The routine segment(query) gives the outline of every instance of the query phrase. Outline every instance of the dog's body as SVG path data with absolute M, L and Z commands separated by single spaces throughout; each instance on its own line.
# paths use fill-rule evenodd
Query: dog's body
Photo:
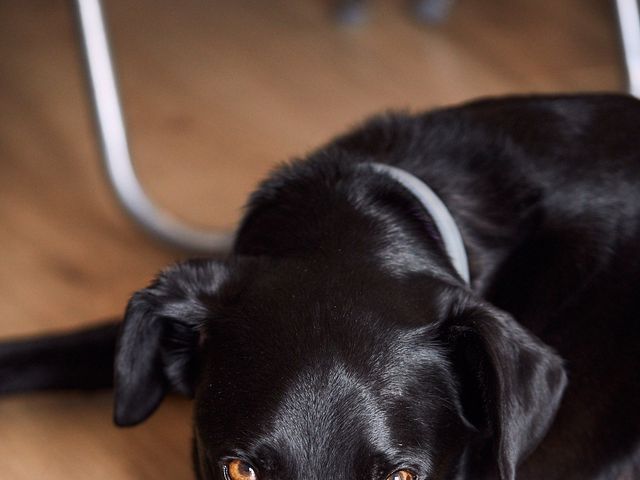
M 198 260 L 173 266 L 130 300 L 115 361 L 116 423 L 135 424 L 149 416 L 169 390 L 195 395 L 194 463 L 198 479 L 222 479 L 232 458 L 242 460 L 260 480 L 341 478 L 384 480 L 394 472 L 409 472 L 419 480 L 587 480 L 640 478 L 640 294 L 640 102 L 621 96 L 515 98 L 483 101 L 417 116 L 395 115 L 381 116 L 308 157 L 277 170 L 254 194 L 238 233 L 233 253 L 226 261 Z M 110 358 L 116 331 L 108 327 L 80 335 L 0 346 L 0 392 L 49 387 L 99 386 L 108 383 L 111 373 L 103 360 L 97 372 L 70 360 L 79 354 L 88 359 Z M 419 177 L 442 198 L 458 224 L 469 254 L 472 287 L 467 287 L 452 267 L 432 220 L 416 199 L 400 184 L 367 166 L 370 161 L 395 165 Z M 86 338 L 93 342 L 90 350 L 80 346 Z

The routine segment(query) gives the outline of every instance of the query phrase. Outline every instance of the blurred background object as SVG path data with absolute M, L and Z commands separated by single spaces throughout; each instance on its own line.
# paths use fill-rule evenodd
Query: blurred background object
M 625 89 L 614 4 L 607 0 L 457 0 L 446 21 L 432 26 L 413 21 L 405 1 L 373 0 L 361 26 L 340 26 L 330 15 L 329 2 L 318 0 L 181 1 L 175 2 L 109 0 L 105 2 L 135 164 L 142 183 L 155 203 L 190 224 L 231 232 L 249 192 L 274 165 L 309 151 L 375 112 L 391 108 L 426 109 L 488 95 Z M 32 0 L 28 2 L 0 2 L 0 253 L 0 337 L 70 328 L 122 313 L 130 293 L 146 284 L 159 268 L 184 254 L 162 246 L 134 227 L 114 200 L 99 163 L 72 4 L 61 0 Z M 166 403 L 147 425 L 125 431 L 111 428 L 110 393 L 80 396 L 70 393 L 0 399 L 0 473 L 8 480 L 142 479 L 169 480 L 189 479 L 189 403 L 176 398 Z
M 448 17 L 456 0 L 407 0 L 405 1 L 408 12 L 414 19 L 427 24 L 436 24 L 445 21 Z M 336 0 L 334 8 L 337 20 L 345 24 L 351 25 L 364 23 L 368 18 L 368 8 L 371 0 Z

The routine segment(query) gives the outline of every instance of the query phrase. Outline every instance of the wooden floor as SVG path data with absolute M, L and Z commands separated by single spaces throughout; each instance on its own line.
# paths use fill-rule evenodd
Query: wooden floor
M 370 24 L 355 29 L 338 27 L 329 20 L 322 0 L 183 1 L 175 2 L 108 0 L 107 4 L 137 167 L 151 195 L 177 215 L 195 223 L 232 229 L 248 192 L 275 163 L 304 153 L 373 112 L 391 108 L 423 109 L 480 96 L 519 92 L 620 90 L 623 80 L 611 3 L 604 0 L 461 0 L 447 24 L 421 28 L 405 16 L 403 1 L 375 1 Z M 76 327 L 121 313 L 129 295 L 147 282 L 156 270 L 182 255 L 154 243 L 129 222 L 116 205 L 102 175 L 94 141 L 70 4 L 61 0 L 0 1 L 0 338 Z M 111 396 L 106 394 L 47 394 L 0 399 L 0 479 L 131 479 L 178 480 L 191 478 L 189 464 L 190 402 L 171 398 L 146 425 L 121 431 L 111 426 Z

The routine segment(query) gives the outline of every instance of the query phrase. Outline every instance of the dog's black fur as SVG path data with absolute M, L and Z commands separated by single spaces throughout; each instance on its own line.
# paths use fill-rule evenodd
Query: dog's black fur
M 147 418 L 170 390 L 195 396 L 194 465 L 198 479 L 222 479 L 224 460 L 237 457 L 253 465 L 260 480 L 324 478 L 382 480 L 398 469 L 411 470 L 419 480 L 640 479 L 640 404 L 640 102 L 620 95 L 528 97 L 487 100 L 416 116 L 395 114 L 378 117 L 309 156 L 278 169 L 252 196 L 231 255 L 225 261 L 193 260 L 165 269 L 150 286 L 134 295 L 127 309 L 115 357 L 115 421 L 121 425 L 133 425 Z M 37 388 L 109 385 L 112 371 L 107 364 L 116 336 L 113 326 L 74 335 L 0 346 L 0 389 L 6 392 Z M 470 258 L 472 286 L 467 288 L 451 266 L 432 221 L 417 200 L 399 184 L 366 165 L 372 161 L 396 165 L 421 178 L 441 196 L 460 227 Z

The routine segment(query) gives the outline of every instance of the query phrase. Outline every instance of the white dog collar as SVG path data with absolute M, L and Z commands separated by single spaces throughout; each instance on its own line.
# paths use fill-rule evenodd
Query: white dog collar
M 446 251 L 454 267 L 462 279 L 469 285 L 470 279 L 468 259 L 460 232 L 450 212 L 438 196 L 422 181 L 411 173 L 397 167 L 373 162 L 368 164 L 375 170 L 391 177 L 412 193 L 420 202 L 432 218 L 440 234 Z

